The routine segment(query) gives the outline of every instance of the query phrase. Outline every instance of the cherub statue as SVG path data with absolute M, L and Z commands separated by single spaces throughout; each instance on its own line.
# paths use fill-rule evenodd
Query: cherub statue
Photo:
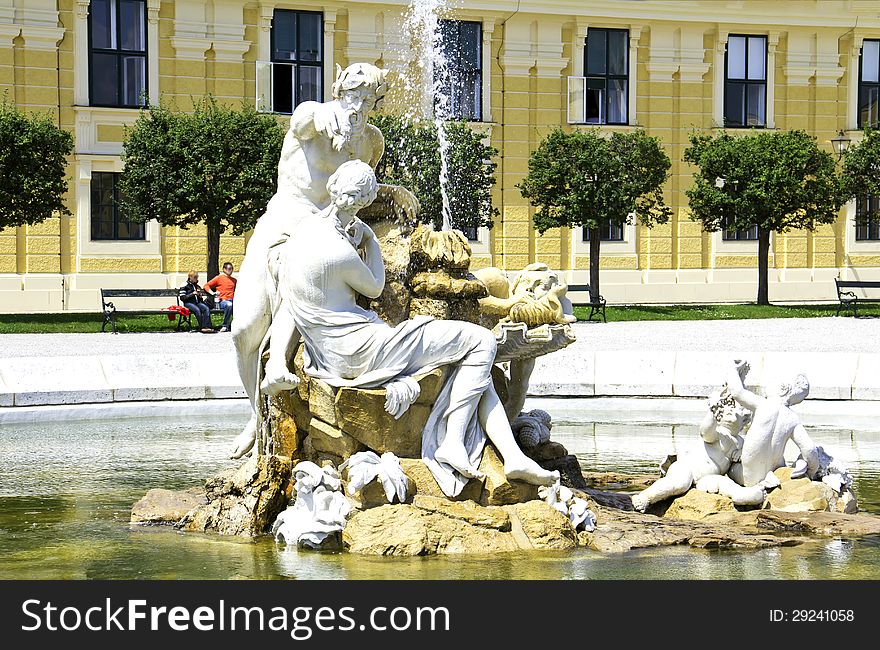
M 693 486 L 707 492 L 720 493 L 731 498 L 738 505 L 757 505 L 763 502 L 766 495 L 763 484 L 747 489 L 726 476 L 732 465 L 739 460 L 744 443 L 742 432 L 751 419 L 751 414 L 736 402 L 728 386 L 710 396 L 709 409 L 700 426 L 701 446 L 684 454 L 668 467 L 664 476 L 656 481 L 649 487 L 632 497 L 634 509 L 644 512 L 651 504 L 685 493 Z M 739 368 L 743 376 L 748 372 L 748 363 L 743 363 Z
M 750 486 L 758 484 L 777 468 L 785 466 L 784 449 L 790 439 L 796 444 L 805 463 L 806 476 L 813 479 L 819 470 L 819 455 L 816 446 L 801 423 L 799 418 L 790 407 L 801 402 L 808 396 L 810 388 L 809 382 L 805 375 L 799 374 L 789 382 L 781 384 L 778 396 L 763 397 L 746 389 L 742 383 L 749 369 L 748 362 L 737 360 L 729 372 L 728 387 L 731 395 L 739 404 L 752 412 L 752 422 L 741 453 L 741 470 L 737 467 L 730 477 L 743 485 Z

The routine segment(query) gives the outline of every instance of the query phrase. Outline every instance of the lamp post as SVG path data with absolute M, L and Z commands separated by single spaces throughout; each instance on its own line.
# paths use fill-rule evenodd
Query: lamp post
M 847 136 L 842 128 L 838 133 L 837 137 L 831 140 L 832 147 L 838 158 L 839 161 L 846 152 L 851 141 Z

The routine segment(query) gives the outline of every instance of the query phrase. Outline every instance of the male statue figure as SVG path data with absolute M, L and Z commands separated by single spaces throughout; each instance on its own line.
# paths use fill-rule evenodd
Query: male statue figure
M 807 465 L 807 476 L 814 477 L 819 467 L 819 459 L 817 449 L 797 416 L 789 407 L 803 401 L 809 393 L 809 383 L 805 375 L 798 375 L 791 382 L 782 384 L 778 397 L 762 397 L 746 389 L 742 379 L 748 371 L 748 364 L 744 361 L 736 361 L 728 374 L 727 385 L 730 393 L 737 402 L 753 412 L 752 421 L 745 439 L 741 455 L 741 465 L 733 465 L 729 475 L 738 483 L 747 487 L 757 485 L 773 470 L 785 466 L 784 451 L 788 440 L 794 441 Z M 736 475 L 741 467 L 741 476 Z
M 253 409 L 252 418 L 233 444 L 232 456 L 237 458 L 248 452 L 254 444 L 258 419 L 260 357 L 272 320 L 282 298 L 277 293 L 272 251 L 292 232 L 303 217 L 320 212 L 329 206 L 330 200 L 326 187 L 331 174 L 345 161 L 360 159 L 375 168 L 384 153 L 384 138 L 377 128 L 367 123 L 368 113 L 379 106 L 384 98 L 386 72 L 366 63 L 357 63 L 343 70 L 337 65 L 337 77 L 332 89 L 333 100 L 325 103 L 303 102 L 294 109 L 284 141 L 278 168 L 278 189 L 254 229 L 239 273 L 233 338 L 236 349 L 239 372 Z M 380 185 L 376 203 L 393 210 L 398 217 L 413 221 L 418 209 L 418 202 L 410 192 L 398 186 Z M 265 387 L 273 392 L 296 385 L 296 379 L 283 361 L 267 369 Z M 291 353 L 298 340 L 294 335 L 286 344 Z

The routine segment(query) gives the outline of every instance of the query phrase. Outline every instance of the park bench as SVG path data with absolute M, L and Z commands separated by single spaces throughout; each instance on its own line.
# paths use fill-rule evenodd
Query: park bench
M 136 314 L 161 314 L 166 317 L 175 313 L 177 317 L 177 330 L 192 329 L 191 321 L 181 313 L 167 307 L 159 308 L 149 308 L 119 309 L 111 299 L 128 298 L 158 298 L 165 297 L 173 300 L 176 306 L 182 306 L 179 297 L 178 289 L 107 289 L 101 288 L 103 319 L 101 331 L 105 331 L 108 324 L 112 326 L 113 333 L 117 333 L 116 319 L 117 313 Z
M 566 296 L 571 300 L 573 305 L 580 306 L 590 306 L 590 313 L 587 320 L 592 321 L 594 316 L 601 316 L 602 320 L 607 323 L 606 313 L 605 315 L 606 303 L 605 298 L 599 295 L 597 300 L 593 302 L 590 292 L 590 288 L 589 284 L 575 284 L 573 285 L 568 285 Z M 588 297 L 586 301 L 578 300 L 572 293 L 586 293 Z
M 175 307 L 185 307 L 180 300 L 179 289 L 107 289 L 101 288 L 103 319 L 101 331 L 105 331 L 108 324 L 112 326 L 113 333 L 117 333 L 116 319 L 117 313 L 136 314 L 161 314 L 167 317 L 176 314 L 176 331 L 189 331 L 193 329 L 192 320 L 193 315 L 191 311 L 187 316 L 170 307 L 152 308 L 119 309 L 110 299 L 128 298 L 159 298 L 166 297 L 174 300 Z M 210 309 L 212 314 L 223 313 L 223 309 L 215 308 Z
M 836 287 L 839 303 L 836 313 L 838 316 L 843 308 L 852 311 L 854 317 L 858 317 L 858 304 L 873 303 L 880 303 L 880 295 L 874 298 L 858 296 L 852 289 L 880 289 L 880 281 L 854 281 L 835 278 Z

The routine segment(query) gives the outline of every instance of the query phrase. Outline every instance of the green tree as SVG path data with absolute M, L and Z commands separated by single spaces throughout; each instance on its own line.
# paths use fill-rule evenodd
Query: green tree
M 371 116 L 371 122 L 381 130 L 385 138 L 385 152 L 377 167 L 378 182 L 400 185 L 410 190 L 420 201 L 419 221 L 431 224 L 439 231 L 443 222 L 441 189 L 439 182 L 441 165 L 437 129 L 432 122 L 414 122 L 400 115 L 381 115 Z M 466 122 L 452 122 L 444 124 L 449 142 L 448 179 L 447 187 L 452 225 L 456 228 L 491 227 L 499 211 L 492 205 L 491 189 L 495 182 L 496 163 L 492 160 L 499 151 L 483 142 L 483 136 L 469 128 Z
M 4 98 L 0 105 L 0 229 L 41 222 L 54 215 L 71 215 L 63 200 L 67 190 L 66 168 L 67 158 L 73 152 L 73 138 L 70 133 L 57 127 L 49 115 L 35 115 L 26 113 Z
M 859 142 L 849 146 L 844 155 L 841 181 L 844 201 L 869 196 L 880 197 L 880 131 L 866 128 L 864 134 L 864 138 Z M 880 215 L 871 211 L 874 202 L 868 202 L 865 212 L 857 216 L 862 226 L 868 219 L 878 220 Z
M 186 227 L 204 223 L 207 227 L 207 273 L 210 278 L 219 273 L 219 245 L 221 233 L 229 228 L 237 236 L 253 228 L 276 190 L 278 162 L 285 130 L 272 115 L 258 113 L 249 105 L 236 109 L 219 105 L 211 96 L 195 103 L 193 113 L 175 111 L 163 106 L 152 106 L 142 112 L 132 127 L 127 130 L 123 156 L 125 167 L 120 179 L 120 205 L 129 217 L 138 221 L 156 219 L 163 225 Z
M 829 224 L 835 222 L 843 197 L 840 180 L 836 172 L 834 158 L 827 152 L 820 150 L 814 138 L 803 131 L 780 131 L 737 136 L 722 133 L 714 137 L 702 134 L 692 134 L 683 158 L 700 169 L 694 173 L 694 185 L 685 192 L 690 202 L 691 219 L 701 221 L 705 231 L 715 231 L 725 228 L 740 230 L 758 227 L 758 305 L 769 305 L 768 274 L 770 238 L 772 232 L 783 233 L 793 229 L 813 230 L 820 224 Z
M 588 229 L 590 242 L 590 284 L 591 300 L 595 302 L 599 297 L 600 228 L 611 222 L 620 227 L 636 218 L 647 227 L 667 222 L 672 210 L 663 202 L 662 187 L 668 177 L 671 164 L 658 139 L 647 135 L 641 130 L 624 133 L 616 132 L 606 139 L 596 130 L 568 132 L 556 128 L 530 156 L 527 175 L 518 185 L 522 195 L 538 208 L 533 218 L 534 226 L 542 234 L 551 227 L 582 227 Z

